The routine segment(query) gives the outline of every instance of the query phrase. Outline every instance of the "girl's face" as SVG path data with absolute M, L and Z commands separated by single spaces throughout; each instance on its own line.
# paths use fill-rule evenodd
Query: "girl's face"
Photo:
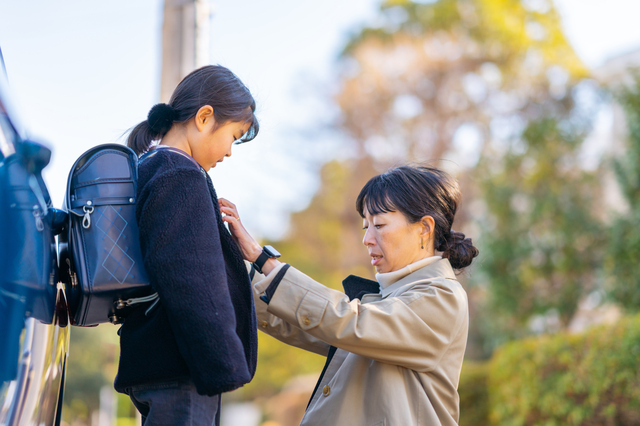
M 234 122 L 230 121 L 216 127 L 215 119 L 212 116 L 205 124 L 200 133 L 199 141 L 192 148 L 192 157 L 207 171 L 214 167 L 226 157 L 231 156 L 231 151 L 233 143 L 244 135 L 250 127 L 250 123 L 244 122 Z
M 423 245 L 427 247 L 428 233 L 425 233 L 425 226 L 420 222 L 411 224 L 400 211 L 371 215 L 365 207 L 364 212 L 363 227 L 366 231 L 362 242 L 368 249 L 372 264 L 378 273 L 394 272 L 427 256 L 428 250 L 421 249 L 421 238 L 423 238 Z

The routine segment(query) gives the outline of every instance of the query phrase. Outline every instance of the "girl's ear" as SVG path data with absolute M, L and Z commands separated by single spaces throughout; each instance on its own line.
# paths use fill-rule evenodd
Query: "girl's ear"
M 205 105 L 200 108 L 196 114 L 195 119 L 195 124 L 199 131 L 204 131 L 207 126 L 215 125 L 215 119 L 214 112 L 213 108 L 209 105 Z

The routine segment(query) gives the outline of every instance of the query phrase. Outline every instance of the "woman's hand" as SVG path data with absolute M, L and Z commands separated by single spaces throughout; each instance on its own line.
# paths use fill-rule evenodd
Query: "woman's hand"
M 241 222 L 236 206 L 233 203 L 223 198 L 218 199 L 220 209 L 223 214 L 222 219 L 228 224 L 232 236 L 240 248 L 244 259 L 250 262 L 254 262 L 259 257 L 262 252 L 262 248 L 248 232 Z

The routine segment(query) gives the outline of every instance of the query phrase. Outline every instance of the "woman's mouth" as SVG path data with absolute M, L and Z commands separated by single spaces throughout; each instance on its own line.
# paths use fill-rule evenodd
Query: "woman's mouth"
M 376 255 L 372 254 L 370 255 L 372 258 L 371 263 L 374 267 L 375 266 L 382 260 L 383 256 L 381 255 Z

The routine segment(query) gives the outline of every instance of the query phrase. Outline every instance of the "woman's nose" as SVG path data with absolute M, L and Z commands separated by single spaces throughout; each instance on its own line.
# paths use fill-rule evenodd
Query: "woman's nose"
M 374 244 L 374 239 L 372 235 L 372 232 L 370 232 L 370 228 L 367 228 L 364 235 L 363 240 L 363 244 L 368 247 Z

